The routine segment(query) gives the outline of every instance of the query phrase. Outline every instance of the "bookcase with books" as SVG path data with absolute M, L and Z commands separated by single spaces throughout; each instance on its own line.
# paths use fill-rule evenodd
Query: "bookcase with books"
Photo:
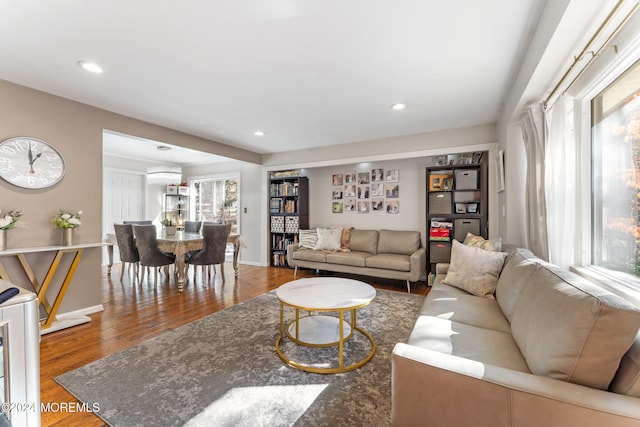
M 435 263 L 449 263 L 453 239 L 463 242 L 468 232 L 487 238 L 488 234 L 488 173 L 487 159 L 488 153 L 480 153 L 456 156 L 447 156 L 442 165 L 426 167 L 426 222 L 428 241 L 426 248 L 426 253 L 431 272 L 435 272 Z
M 298 230 L 309 228 L 309 191 L 308 178 L 296 175 L 296 171 L 271 172 L 269 191 L 269 216 L 270 236 L 269 243 L 270 265 L 276 267 L 288 267 L 286 260 L 286 250 L 288 245 L 298 241 Z

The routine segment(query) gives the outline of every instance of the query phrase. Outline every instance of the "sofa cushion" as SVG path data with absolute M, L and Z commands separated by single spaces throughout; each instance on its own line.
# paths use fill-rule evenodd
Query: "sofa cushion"
M 506 254 L 501 252 L 488 251 L 478 248 L 467 246 L 453 239 L 452 246 L 450 265 L 446 276 L 443 283 L 458 287 L 474 295 L 492 298 L 497 284 L 498 276 L 500 274 Z
M 424 304 L 420 312 L 421 315 L 428 315 L 445 319 L 460 323 L 511 334 L 511 327 L 501 310 L 496 300 L 474 296 L 458 288 L 444 284 L 434 284 L 427 296 Z
M 370 253 L 364 252 L 348 251 L 350 252 L 336 252 L 328 253 L 326 259 L 328 263 L 344 265 L 359 267 L 365 267 L 365 259 L 371 255 Z
M 366 230 L 354 229 L 351 231 L 350 242 L 350 250 L 354 251 L 367 252 L 371 254 L 377 253 L 378 234 L 378 230 Z
M 340 240 L 342 233 L 342 228 L 318 228 L 317 231 L 318 236 L 318 240 L 314 250 L 322 250 L 335 251 L 340 250 Z
M 367 256 L 365 263 L 366 267 L 389 270 L 404 271 L 410 271 L 411 267 L 410 263 L 409 256 L 403 255 L 383 253 L 378 253 L 380 254 Z
M 322 262 L 322 263 L 326 262 L 326 258 L 327 254 L 325 252 L 308 249 L 297 249 L 293 254 L 293 259 L 298 260 L 314 262 Z
M 542 261 L 526 249 L 518 249 L 508 256 L 503 269 L 498 279 L 496 290 L 496 298 L 501 309 L 508 320 L 511 321 L 517 303 L 523 291 L 529 283 L 531 277 Z
M 408 340 L 409 344 L 428 349 L 469 359 L 480 362 L 528 373 L 530 372 L 525 361 L 510 333 L 506 333 L 450 321 L 446 319 L 423 315 L 418 318 Z
M 342 251 L 346 252 L 350 251 L 350 240 L 351 232 L 353 229 L 353 227 L 344 227 L 342 230 L 341 239 L 340 243 Z
M 392 254 L 409 255 L 416 251 L 421 246 L 421 237 L 419 231 L 406 231 L 384 230 L 380 230 L 378 239 L 377 252 L 379 254 L 387 253 L 388 254 Z
M 609 390 L 619 394 L 629 395 L 636 397 L 640 397 L 640 332 L 636 337 L 636 338 L 632 346 L 625 354 L 622 359 L 618 370 L 609 388 Z
M 640 309 L 621 298 L 570 272 L 547 264 L 539 267 L 533 274 L 514 311 L 511 325 L 514 338 L 522 352 L 532 373 L 591 387 L 606 390 L 613 378 L 624 354 L 630 347 L 640 327 Z
M 317 243 L 318 237 L 316 228 L 307 230 L 299 229 L 299 248 L 314 249 Z
M 463 242 L 464 245 L 475 247 L 491 251 L 501 251 L 502 245 L 502 241 L 500 237 L 488 240 L 484 239 L 482 236 L 478 236 L 468 232 Z

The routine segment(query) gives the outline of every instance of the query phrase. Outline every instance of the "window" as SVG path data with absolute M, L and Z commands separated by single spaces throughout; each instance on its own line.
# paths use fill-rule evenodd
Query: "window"
M 195 220 L 200 220 L 208 222 L 227 223 L 232 224 L 231 233 L 239 233 L 238 213 L 239 187 L 237 177 L 225 177 L 223 178 L 213 178 L 192 180 L 192 184 L 194 197 L 192 197 L 193 209 Z
M 636 63 L 591 101 L 592 143 L 592 226 L 591 259 L 593 265 L 618 272 L 640 276 L 640 61 Z

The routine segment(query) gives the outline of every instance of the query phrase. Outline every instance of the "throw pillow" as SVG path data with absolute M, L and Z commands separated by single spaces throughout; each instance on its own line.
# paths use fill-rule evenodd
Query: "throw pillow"
M 502 242 L 500 237 L 494 239 L 486 240 L 481 236 L 477 236 L 471 233 L 467 233 L 467 235 L 463 243 L 465 245 L 479 248 L 490 251 L 500 251 L 502 247 Z
M 317 243 L 318 237 L 316 229 L 311 229 L 307 230 L 299 229 L 299 248 L 315 249 Z
M 467 246 L 453 239 L 450 263 L 449 269 L 445 278 L 442 282 L 464 290 L 474 295 L 494 299 L 493 294 L 496 288 L 499 275 L 503 265 L 506 254 L 501 252 L 488 251 L 483 249 Z
M 317 230 L 318 240 L 315 249 L 320 250 L 336 251 L 341 249 L 340 243 L 342 232 L 342 228 L 318 228 Z
M 346 227 L 342 229 L 341 240 L 340 244 L 341 246 L 341 250 L 344 252 L 349 252 L 350 250 L 350 238 L 351 232 L 353 229 L 353 227 Z

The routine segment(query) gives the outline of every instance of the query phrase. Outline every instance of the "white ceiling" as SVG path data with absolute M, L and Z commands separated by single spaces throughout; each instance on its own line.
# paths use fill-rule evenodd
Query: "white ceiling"
M 496 122 L 545 0 L 314 0 L 182 0 L 94 0 L 4 0 L 0 2 L 0 78 L 167 127 L 259 153 L 274 153 Z M 101 75 L 89 74 L 76 65 L 79 60 L 93 60 L 105 69 Z M 400 101 L 408 106 L 404 111 L 392 111 L 389 106 Z M 266 133 L 261 138 L 252 135 L 258 128 Z

